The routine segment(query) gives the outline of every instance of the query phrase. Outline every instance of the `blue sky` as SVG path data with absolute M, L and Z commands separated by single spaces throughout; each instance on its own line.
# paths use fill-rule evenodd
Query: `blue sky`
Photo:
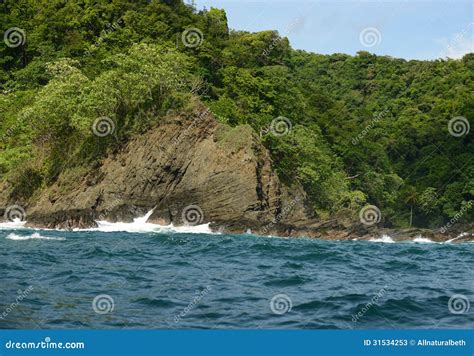
M 465 53 L 473 52 L 474 16 L 474 2 L 469 0 L 297 0 L 194 0 L 198 9 L 214 7 L 226 9 L 230 27 L 237 30 L 256 31 L 275 29 L 290 39 L 292 47 L 322 54 L 343 53 L 354 54 L 358 51 L 363 50 L 378 54 L 408 59 L 460 58 Z

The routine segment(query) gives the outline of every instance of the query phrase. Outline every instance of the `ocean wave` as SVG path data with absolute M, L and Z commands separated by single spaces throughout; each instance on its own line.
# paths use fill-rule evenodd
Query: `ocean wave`
M 395 243 L 395 242 L 389 235 L 383 235 L 379 238 L 376 238 L 368 240 L 371 242 L 391 243 Z
M 5 238 L 9 240 L 22 241 L 31 240 L 33 239 L 46 240 L 65 241 L 66 239 L 62 237 L 52 237 L 44 236 L 39 233 L 34 233 L 30 235 L 20 235 L 13 233 L 11 233 Z
M 78 229 L 73 231 L 88 231 L 111 232 L 147 233 L 153 232 L 162 233 L 179 233 L 202 234 L 217 234 L 210 229 L 209 224 L 198 225 L 194 226 L 175 226 L 171 224 L 169 225 L 159 225 L 150 223 L 138 224 L 134 222 L 130 223 L 116 222 L 118 223 L 112 223 L 105 221 L 97 221 L 98 227 L 89 229 Z
M 84 229 L 72 229 L 76 232 L 90 231 L 105 232 L 149 233 L 168 234 L 178 233 L 187 234 L 208 234 L 223 235 L 223 230 L 213 231 L 210 227 L 210 223 L 193 226 L 192 225 L 174 226 L 173 224 L 167 225 L 160 225 L 147 222 L 153 213 L 154 209 L 151 209 L 148 213 L 141 217 L 135 218 L 131 223 L 121 222 L 112 222 L 97 220 L 97 227 Z M 416 236 L 414 239 L 408 240 L 403 239 L 395 241 L 391 236 L 385 234 L 380 237 L 370 239 L 365 241 L 383 243 L 404 243 L 408 242 L 423 243 L 430 243 L 449 244 L 460 239 L 470 233 L 463 232 L 456 237 L 442 242 L 433 241 L 421 235 Z M 51 231 L 69 231 L 65 229 L 34 228 L 26 226 L 27 221 L 16 220 L 12 222 L 6 222 L 0 223 L 0 230 L 18 230 Z M 249 228 L 243 235 L 257 236 L 265 238 L 282 239 L 293 239 L 290 237 L 279 236 L 271 235 L 263 236 L 254 234 Z M 363 239 L 354 238 L 348 241 L 364 241 Z M 464 242 L 469 243 L 469 241 Z
M 436 243 L 428 238 L 421 236 L 423 235 L 419 235 L 412 240 L 412 241 L 418 243 Z
M 450 243 L 459 239 L 463 238 L 465 236 L 469 235 L 468 233 L 464 232 L 462 233 L 456 237 L 452 239 L 446 241 L 445 243 Z
M 31 231 L 1 231 L 0 247 L 9 252 L 2 256 L 0 267 L 5 279 L 16 285 L 24 286 L 25 273 L 51 288 L 38 290 L 21 304 L 34 320 L 44 320 L 44 328 L 78 328 L 77 319 L 86 327 L 96 329 L 119 328 L 131 321 L 143 328 L 236 328 L 240 326 L 269 328 L 298 327 L 320 327 L 347 328 L 349 323 L 354 329 L 381 328 L 428 328 L 434 325 L 440 328 L 463 328 L 472 326 L 474 315 L 467 313 L 454 318 L 448 309 L 448 301 L 454 293 L 470 296 L 469 284 L 473 278 L 461 262 L 468 264 L 474 250 L 474 244 L 458 245 L 418 244 L 408 241 L 389 245 L 362 241 L 353 243 L 307 239 L 282 240 L 248 236 L 218 235 L 170 236 L 149 234 Z M 92 297 L 105 292 L 120 306 L 120 318 L 109 317 L 99 318 L 90 317 Z M 280 317 L 272 313 L 269 304 L 276 294 L 286 294 L 292 303 L 292 310 Z M 4 239 L 8 234 L 29 235 L 39 233 L 46 237 L 65 237 L 66 241 L 12 241 Z M 31 320 L 12 313 L 13 319 L 6 320 L 5 327 L 31 328 L 35 326 Z M 176 322 L 174 318 L 190 305 L 195 308 Z M 207 286 L 210 292 L 197 301 L 194 297 Z M 349 319 L 360 311 L 365 315 L 353 323 Z M 431 283 L 441 276 L 447 276 L 443 284 Z M 11 288 L 13 300 L 18 288 Z M 286 320 L 290 325 L 279 324 Z
M 381 237 L 368 240 L 368 241 L 372 242 L 393 243 L 416 243 L 431 244 L 438 243 L 442 244 L 449 243 L 453 241 L 458 239 L 460 237 L 443 242 L 437 242 L 430 239 L 421 235 L 419 235 L 412 239 L 403 239 L 399 241 L 397 241 L 393 240 L 391 236 L 387 235 L 382 235 Z
M 162 233 L 181 233 L 204 234 L 211 234 L 215 233 L 210 229 L 209 224 L 205 224 L 193 226 L 187 226 L 161 225 L 150 223 L 147 222 L 155 209 L 153 209 L 146 214 L 145 216 L 136 218 L 131 223 L 119 222 L 114 223 L 106 221 L 96 221 L 98 226 L 96 228 L 84 229 L 76 229 L 73 231 L 88 231 L 111 232 L 147 233 L 153 232 Z
M 24 229 L 25 227 L 26 221 L 14 220 L 16 221 L 10 222 L 6 222 L 0 223 L 0 230 L 9 230 Z

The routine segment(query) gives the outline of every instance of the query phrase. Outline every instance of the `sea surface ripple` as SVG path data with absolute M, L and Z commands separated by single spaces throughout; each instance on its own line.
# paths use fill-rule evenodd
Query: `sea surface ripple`
M 199 234 L 175 232 L 147 232 L 143 233 L 88 231 L 73 232 L 18 229 L 1 229 L 0 238 L 0 328 L 292 328 L 370 329 L 379 328 L 472 328 L 474 324 L 474 291 L 474 244 L 398 243 L 382 243 L 362 241 L 331 241 L 261 237 L 251 235 Z M 465 296 L 462 313 L 452 310 L 452 296 Z M 105 298 L 101 306 L 97 298 Z

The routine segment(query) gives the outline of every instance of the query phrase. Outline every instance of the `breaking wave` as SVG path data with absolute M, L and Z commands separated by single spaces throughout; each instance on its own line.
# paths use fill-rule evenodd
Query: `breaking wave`
M 66 239 L 62 237 L 52 237 L 44 236 L 39 233 L 34 233 L 30 235 L 19 235 L 14 233 L 10 233 L 9 235 L 5 237 L 5 239 L 18 241 L 35 240 L 33 239 L 44 240 L 66 241 Z
M 222 234 L 222 231 L 214 231 L 210 228 L 210 224 L 175 226 L 173 224 L 167 225 L 160 225 L 147 222 L 153 213 L 154 209 L 151 209 L 148 213 L 141 217 L 135 218 L 131 223 L 123 222 L 110 222 L 100 220 L 96 221 L 98 227 L 85 229 L 75 229 L 72 231 L 87 231 L 108 232 L 112 233 L 116 232 L 139 233 L 158 233 L 163 234 L 172 233 L 199 234 Z M 419 234 L 413 239 L 408 240 L 404 239 L 395 241 L 391 236 L 385 234 L 380 237 L 373 238 L 365 241 L 383 243 L 400 243 L 404 242 L 425 243 L 437 243 Z M 66 231 L 59 229 L 43 229 L 31 228 L 26 226 L 27 221 L 18 221 L 0 223 L 0 230 L 17 230 Z M 38 234 L 34 234 L 27 237 L 13 234 L 9 234 L 13 237 L 9 239 L 24 240 L 38 238 L 43 238 Z M 469 234 L 467 233 L 462 233 L 455 238 L 439 243 L 444 244 L 451 243 Z M 253 232 L 247 228 L 246 235 L 253 235 Z M 364 241 L 354 237 L 353 241 Z M 273 236 L 267 235 L 266 237 L 283 237 L 277 236 Z M 47 239 L 58 239 L 56 238 L 44 238 Z
M 145 216 L 136 218 L 131 223 L 119 222 L 114 223 L 105 221 L 96 221 L 99 227 L 74 231 L 89 231 L 112 232 L 148 233 L 152 232 L 165 233 L 171 233 L 175 232 L 180 233 L 209 234 L 213 233 L 208 224 L 205 224 L 193 226 L 186 226 L 162 225 L 147 223 L 153 212 L 151 209 Z
M 25 227 L 26 221 L 25 221 L 16 220 L 12 222 L 6 222 L 0 223 L 0 230 L 7 230 L 24 229 Z
M 373 242 L 390 243 L 395 243 L 395 241 L 388 235 L 383 235 L 379 238 L 370 239 L 369 241 Z
M 325 241 L 317 239 L 271 238 L 249 235 L 203 235 L 180 233 L 156 233 L 142 234 L 123 232 L 39 231 L 0 231 L 0 241 L 2 301 L 15 301 L 19 286 L 25 287 L 28 280 L 35 288 L 22 302 L 21 307 L 0 321 L 0 329 L 30 329 L 36 327 L 35 320 L 41 320 L 43 329 L 116 329 L 126 327 L 137 329 L 233 329 L 237 328 L 254 329 L 423 329 L 427 328 L 454 329 L 473 328 L 474 314 L 454 315 L 449 308 L 452 295 L 472 296 L 472 274 L 466 266 L 473 264 L 474 244 L 419 244 L 409 241 L 390 243 Z M 104 294 L 115 300 L 117 312 L 94 317 L 93 300 Z M 292 308 L 283 315 L 276 315 L 270 306 L 283 295 Z M 356 323 L 352 319 L 369 304 L 373 304 Z M 195 306 L 177 322 L 176 316 L 189 305 Z M 65 241 L 45 241 L 50 237 L 65 238 Z M 39 239 L 31 241 L 10 241 L 12 240 Z M 391 241 L 388 236 L 378 241 Z
M 462 238 L 463 238 L 463 237 L 468 235 L 469 234 L 464 232 L 462 233 L 456 237 L 452 239 L 446 241 L 445 243 L 450 243 Z
M 424 237 L 420 235 L 416 237 L 413 240 L 413 242 L 420 243 L 436 243 L 428 238 Z

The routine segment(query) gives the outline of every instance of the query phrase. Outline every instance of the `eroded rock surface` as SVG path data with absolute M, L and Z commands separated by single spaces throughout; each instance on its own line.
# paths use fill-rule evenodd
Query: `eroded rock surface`
M 190 114 L 165 117 L 157 127 L 129 141 L 122 150 L 111 155 L 93 170 L 77 175 L 67 171 L 62 173 L 55 184 L 35 194 L 30 201 L 20 202 L 27 212 L 28 226 L 67 229 L 95 227 L 97 220 L 130 222 L 154 209 L 148 222 L 164 225 L 202 224 L 207 223 L 216 231 L 242 233 L 249 229 L 258 234 L 298 237 L 310 237 L 334 240 L 367 240 L 389 234 L 395 241 L 410 239 L 422 236 L 438 242 L 454 239 L 458 242 L 474 240 L 473 225 L 444 232 L 422 229 L 391 230 L 365 225 L 351 219 L 318 221 L 307 203 L 307 198 L 302 188 L 296 184 L 291 187 L 285 186 L 275 173 L 270 155 L 250 127 L 243 126 L 234 128 L 218 123 L 208 109 L 202 105 Z M 10 200 L 8 187 L 3 184 L 0 188 L 0 206 L 5 207 L 19 202 Z M 5 211 L 0 209 L 0 221 Z M 459 237 L 461 232 L 469 233 Z
M 97 219 L 127 222 L 155 208 L 149 223 L 183 225 L 189 219 L 196 219 L 200 223 L 211 223 L 214 228 L 229 231 L 242 232 L 247 229 L 258 230 L 289 230 L 306 223 L 313 218 L 311 210 L 305 208 L 305 194 L 298 187 L 291 189 L 282 185 L 274 171 L 269 154 L 249 127 L 232 128 L 218 123 L 208 109 L 201 107 L 188 117 L 166 117 L 159 126 L 132 140 L 118 153 L 104 160 L 101 166 L 74 182 L 67 181 L 67 175 L 60 177 L 57 183 L 42 192 L 40 197 L 28 207 L 28 221 L 30 225 L 52 228 L 82 228 L 94 226 Z

